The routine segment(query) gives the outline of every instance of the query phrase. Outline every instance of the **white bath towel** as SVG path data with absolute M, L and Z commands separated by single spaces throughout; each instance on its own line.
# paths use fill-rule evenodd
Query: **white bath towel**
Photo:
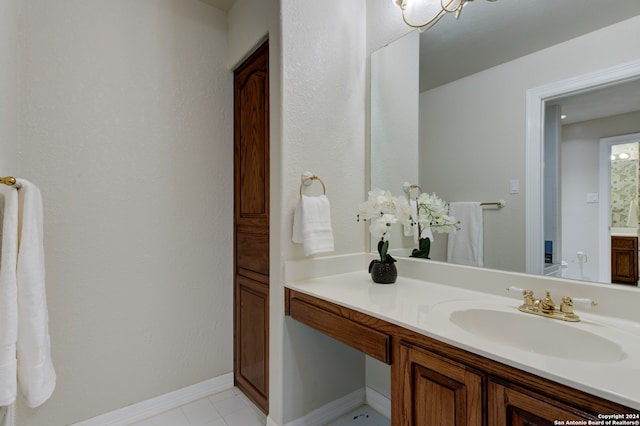
M 483 255 L 483 223 L 482 210 L 480 202 L 451 202 L 449 208 L 449 215 L 454 217 L 460 221 L 460 229 L 453 233 L 450 233 L 448 239 L 448 262 L 458 264 L 476 266 L 484 266 Z
M 302 195 L 295 209 L 292 242 L 304 244 L 304 251 L 307 256 L 318 253 L 329 252 L 334 251 L 334 242 L 331 223 L 330 204 L 328 199 L 325 195 L 317 196 L 308 196 Z
M 0 426 L 15 426 L 15 402 L 9 406 L 4 407 L 0 407 Z
M 636 228 L 638 227 L 638 219 L 639 212 L 638 201 L 634 198 L 630 203 L 629 213 L 627 223 L 627 227 Z
M 15 187 L 1 186 L 0 191 L 0 291 L 0 406 L 6 406 L 11 404 L 15 401 L 17 393 L 17 370 L 16 347 L 18 327 L 16 268 L 18 252 L 18 193 Z M 0 425 L 11 424 L 6 421 L 8 417 L 6 408 L 5 410 L 4 420 Z
M 50 340 L 48 329 L 48 313 L 45 288 L 45 271 L 42 198 L 39 189 L 28 181 L 18 178 L 19 220 L 19 240 L 17 270 L 16 274 L 18 291 L 18 324 L 17 357 L 18 385 L 29 407 L 37 407 L 49 398 L 55 386 L 56 377 L 51 357 Z

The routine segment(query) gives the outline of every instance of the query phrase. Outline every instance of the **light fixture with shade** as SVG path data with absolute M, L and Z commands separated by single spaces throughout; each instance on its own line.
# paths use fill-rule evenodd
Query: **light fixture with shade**
M 458 19 L 464 6 L 474 0 L 393 0 L 396 5 L 400 7 L 403 19 L 406 24 L 412 28 L 416 28 L 423 32 L 427 30 L 437 23 L 442 17 L 448 13 L 455 13 L 457 19 Z M 424 20 L 412 23 L 412 19 L 407 17 L 408 15 L 412 17 L 417 16 L 427 16 Z M 494 2 L 497 0 L 486 0 Z

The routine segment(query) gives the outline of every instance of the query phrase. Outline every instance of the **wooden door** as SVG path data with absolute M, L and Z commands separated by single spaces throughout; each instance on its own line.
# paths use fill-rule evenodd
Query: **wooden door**
M 612 283 L 628 284 L 637 285 L 638 279 L 638 237 L 633 237 L 611 236 L 611 265 Z
M 268 355 L 269 345 L 269 109 L 268 42 L 264 42 L 234 73 L 234 269 L 234 378 L 236 386 L 264 412 L 268 413 L 269 359 Z
M 538 395 L 528 394 L 493 381 L 489 381 L 488 390 L 488 426 L 550 426 L 560 424 L 569 420 L 581 421 L 596 420 L 596 416 Z
M 483 375 L 464 365 L 452 361 L 414 346 L 402 343 L 400 349 L 400 363 L 403 371 L 402 376 L 402 408 L 401 419 L 394 418 L 394 422 L 403 425 L 438 426 L 444 425 L 453 426 L 483 426 Z

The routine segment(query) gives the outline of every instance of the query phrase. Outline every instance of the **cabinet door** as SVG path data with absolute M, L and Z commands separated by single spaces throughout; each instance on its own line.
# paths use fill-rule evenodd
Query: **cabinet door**
M 269 350 L 268 318 L 269 314 L 269 233 L 270 211 L 269 187 L 269 103 L 268 42 L 265 42 L 234 71 L 234 293 L 234 375 L 235 385 L 264 412 L 268 414 L 269 364 L 268 356 Z
M 626 284 L 636 284 L 638 280 L 638 237 L 621 237 L 613 236 L 611 239 L 611 266 L 612 282 Z
M 571 407 L 546 398 L 529 395 L 490 380 L 488 386 L 488 426 L 547 426 L 559 424 L 568 420 L 596 420 L 594 416 Z
M 429 426 L 482 426 L 482 391 L 484 376 L 468 367 L 422 349 L 402 342 L 400 350 L 400 361 L 402 368 L 402 412 L 394 414 L 394 424 Z M 401 419 L 397 420 L 397 414 Z

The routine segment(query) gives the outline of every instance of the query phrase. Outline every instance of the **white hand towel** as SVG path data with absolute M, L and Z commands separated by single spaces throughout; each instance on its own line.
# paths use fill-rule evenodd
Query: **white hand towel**
M 631 201 L 630 205 L 628 218 L 627 223 L 627 227 L 637 228 L 638 226 L 638 213 L 639 215 L 638 209 L 639 211 L 638 203 L 636 199 L 635 199 Z
M 334 251 L 334 242 L 331 223 L 330 206 L 328 198 L 324 195 L 313 197 L 302 195 L 295 209 L 292 240 L 296 243 L 300 243 L 304 244 L 304 251 L 307 256 L 318 253 L 329 252 Z
M 448 262 L 458 264 L 476 266 L 484 266 L 483 255 L 483 223 L 482 210 L 480 202 L 452 202 L 449 206 L 449 215 L 454 217 L 460 221 L 460 229 L 455 232 L 450 233 L 448 237 Z
M 51 358 L 50 341 L 48 330 L 48 314 L 45 287 L 45 266 L 43 238 L 42 199 L 38 188 L 26 180 L 18 179 L 19 216 L 19 237 L 17 270 L 18 304 L 18 336 L 17 343 L 18 383 L 29 407 L 37 407 L 49 398 L 55 386 L 56 376 Z
M 18 193 L 16 188 L 3 186 L 0 190 L 0 316 L 0 406 L 10 405 L 15 401 L 17 394 L 17 370 L 16 347 L 18 328 L 18 306 L 16 276 L 16 269 L 18 250 Z M 9 415 L 5 414 L 5 425 L 6 421 Z

